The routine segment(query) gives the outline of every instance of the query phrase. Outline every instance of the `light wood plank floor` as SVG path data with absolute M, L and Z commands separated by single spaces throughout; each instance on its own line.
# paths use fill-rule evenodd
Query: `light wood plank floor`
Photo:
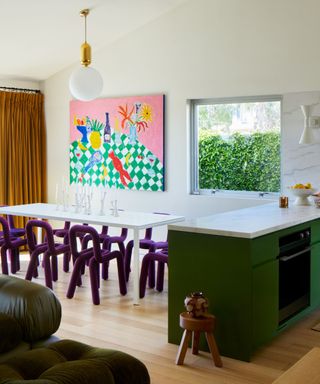
M 85 275 L 82 287 L 77 289 L 74 299 L 64 298 L 70 275 L 59 270 L 59 281 L 54 284 L 54 289 L 62 304 L 63 312 L 61 325 L 57 335 L 61 338 L 69 338 L 100 347 L 122 350 L 142 360 L 148 368 L 153 384 L 261 384 L 270 383 L 293 364 L 314 346 L 320 346 L 320 332 L 312 331 L 311 327 L 320 322 L 320 309 L 313 313 L 294 326 L 284 332 L 269 344 L 257 351 L 250 363 L 244 362 L 222 357 L 224 367 L 220 368 L 215 367 L 208 353 L 202 352 L 197 356 L 192 355 L 189 349 L 183 366 L 175 366 L 175 360 L 178 346 L 167 343 L 167 281 L 164 292 L 160 293 L 149 289 L 140 306 L 132 306 L 132 282 L 128 287 L 129 293 L 123 297 L 119 293 L 115 267 L 113 262 L 110 269 L 110 280 L 101 282 L 101 305 L 95 307 L 91 301 L 91 294 L 88 274 Z M 18 277 L 24 277 L 27 262 L 23 261 Z M 33 281 L 44 285 L 43 271 L 39 271 L 41 276 Z M 185 308 L 181 303 L 181 312 Z

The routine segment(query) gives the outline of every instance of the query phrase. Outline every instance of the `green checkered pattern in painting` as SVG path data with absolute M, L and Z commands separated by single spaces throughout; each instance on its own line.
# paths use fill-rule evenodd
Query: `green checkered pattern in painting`
M 164 169 L 163 165 L 156 156 L 143 145 L 137 141 L 135 145 L 130 144 L 127 135 L 122 134 L 120 138 L 120 144 L 115 144 L 115 134 L 113 132 L 110 143 L 103 143 L 98 150 L 93 149 L 89 142 L 84 146 L 75 141 L 70 144 L 70 184 L 75 183 L 102 185 L 106 185 L 122 189 L 128 189 L 158 191 L 164 191 Z M 113 161 L 109 155 L 112 151 L 120 161 L 124 170 L 130 175 L 131 181 L 125 177 L 126 187 L 121 180 L 119 171 L 115 169 Z

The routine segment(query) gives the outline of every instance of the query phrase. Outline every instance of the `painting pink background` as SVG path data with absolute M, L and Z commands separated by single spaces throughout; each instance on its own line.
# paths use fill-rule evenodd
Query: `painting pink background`
M 145 103 L 152 107 L 152 121 L 148 123 L 148 127 L 145 131 L 141 130 L 138 133 L 138 140 L 157 157 L 163 163 L 164 138 L 163 103 L 164 98 L 163 95 L 154 95 L 150 96 L 139 96 L 116 98 L 104 98 L 98 99 L 88 102 L 84 102 L 76 100 L 72 100 L 70 103 L 70 142 L 72 142 L 79 139 L 80 135 L 78 130 L 74 127 L 74 117 L 81 118 L 88 116 L 92 119 L 97 119 L 105 125 L 105 113 L 109 111 L 109 118 L 111 127 L 113 132 L 115 116 L 117 116 L 121 123 L 122 117 L 118 112 L 119 106 L 125 107 L 128 103 L 128 110 L 130 110 L 135 102 Z M 121 130 L 122 133 L 129 134 L 129 130 L 126 128 Z

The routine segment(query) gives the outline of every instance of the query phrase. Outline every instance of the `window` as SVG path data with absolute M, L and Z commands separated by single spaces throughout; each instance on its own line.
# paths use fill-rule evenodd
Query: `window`
M 280 156 L 281 96 L 260 97 L 223 99 L 219 100 L 214 99 L 190 100 L 191 124 L 191 156 L 192 168 L 191 180 L 192 184 L 191 189 L 192 193 L 207 192 L 213 193 L 231 191 L 253 193 L 262 196 L 266 193 L 278 193 L 280 189 Z

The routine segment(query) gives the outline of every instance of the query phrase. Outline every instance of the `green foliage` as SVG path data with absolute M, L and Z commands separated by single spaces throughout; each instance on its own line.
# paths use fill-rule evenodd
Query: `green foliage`
M 89 121 L 92 131 L 99 131 L 103 129 L 104 128 L 104 124 L 103 123 L 98 121 L 97 119 L 94 119 Z
M 276 192 L 280 191 L 280 134 L 276 132 L 259 133 L 255 133 L 251 135 L 244 135 L 237 133 L 230 136 L 228 140 L 224 140 L 220 135 L 213 135 L 205 131 L 199 136 L 199 189 L 214 189 L 244 191 L 253 191 Z

